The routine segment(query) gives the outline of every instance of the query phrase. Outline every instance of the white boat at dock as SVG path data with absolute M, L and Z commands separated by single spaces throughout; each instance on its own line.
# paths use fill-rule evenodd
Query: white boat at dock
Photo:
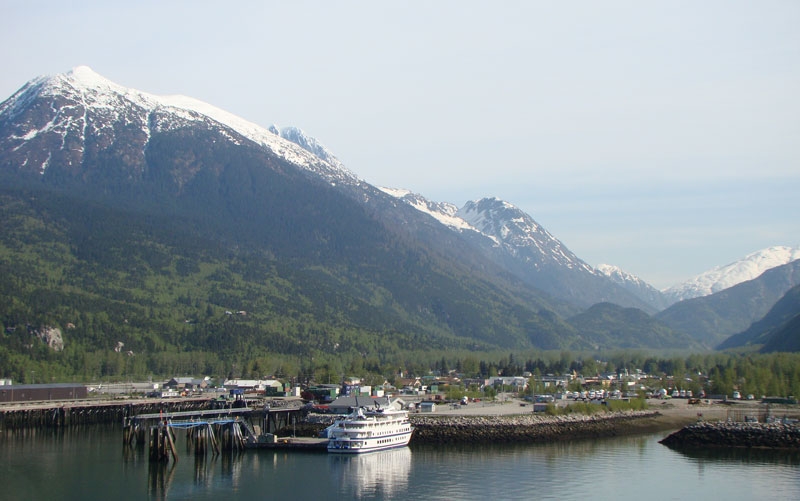
M 386 409 L 377 406 L 370 409 L 359 407 L 355 409 L 348 415 L 336 420 L 326 431 L 329 441 L 327 449 L 329 453 L 341 453 L 356 454 L 408 446 L 414 429 L 408 418 L 408 412 L 404 410 Z

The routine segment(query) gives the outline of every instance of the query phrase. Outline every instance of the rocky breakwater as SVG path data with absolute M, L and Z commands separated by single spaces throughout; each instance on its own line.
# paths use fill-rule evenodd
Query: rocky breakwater
M 661 414 L 654 411 L 632 411 L 591 415 L 570 415 L 556 416 L 534 415 L 482 416 L 448 416 L 432 415 L 428 416 L 416 414 L 409 417 L 415 429 L 411 444 L 504 443 L 512 442 L 518 443 L 616 436 L 629 433 L 634 430 L 641 429 L 641 425 Z
M 687 426 L 663 439 L 660 443 L 672 448 L 729 447 L 772 448 L 800 450 L 800 427 L 796 424 L 772 423 L 712 422 L 702 422 Z

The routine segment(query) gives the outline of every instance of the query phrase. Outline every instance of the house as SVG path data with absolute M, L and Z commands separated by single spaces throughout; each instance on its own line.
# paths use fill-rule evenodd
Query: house
M 428 401 L 424 401 L 419 404 L 420 413 L 421 412 L 426 413 L 426 412 L 431 413 L 436 411 L 436 404 L 433 402 Z
M 359 380 L 355 378 L 349 378 L 349 383 L 347 380 L 342 384 L 340 392 L 341 396 L 366 396 L 370 395 L 371 391 L 371 386 L 367 385 L 362 385 Z M 358 381 L 360 382 L 352 382 L 354 381 Z
M 306 391 L 312 395 L 314 399 L 322 403 L 331 402 L 339 396 L 340 388 L 338 385 L 324 384 L 308 388 Z
M 542 384 L 544 388 L 567 388 L 569 384 L 570 380 L 570 376 L 559 376 L 550 374 L 539 376 L 539 378 L 536 381 Z
M 519 376 L 513 377 L 497 377 L 493 379 L 492 384 L 494 386 L 503 388 L 507 387 L 511 387 L 512 391 L 519 392 L 524 391 L 527 386 L 528 382 L 526 378 Z
M 487 384 L 490 384 L 489 380 L 481 378 L 464 378 L 463 381 L 464 387 L 469 390 L 471 387 L 475 387 L 481 391 Z
M 248 392 L 257 390 L 258 380 L 242 379 L 226 379 L 223 384 L 223 385 L 227 390 L 236 389 L 242 390 Z
M 404 378 L 396 380 L 397 387 L 401 388 L 402 393 L 409 394 L 418 394 L 421 390 L 421 382 L 419 378 Z
M 283 396 L 287 393 L 282 382 L 275 380 L 268 379 L 260 381 L 260 387 L 264 392 L 266 396 Z
M 209 386 L 210 377 L 206 377 L 202 379 L 187 377 L 179 377 L 171 379 L 163 385 L 164 388 L 181 392 L 185 391 L 192 392 L 203 390 Z
M 610 377 L 606 375 L 588 378 L 584 378 L 583 382 L 584 386 L 592 386 L 594 387 L 599 386 L 605 388 L 610 387 L 614 377 Z
M 234 379 L 230 379 L 224 381 L 224 387 L 229 390 L 232 389 L 237 389 L 242 390 L 245 392 L 252 392 L 263 393 L 267 395 L 275 396 L 280 394 L 284 394 L 284 390 L 283 383 L 277 380 L 256 380 Z

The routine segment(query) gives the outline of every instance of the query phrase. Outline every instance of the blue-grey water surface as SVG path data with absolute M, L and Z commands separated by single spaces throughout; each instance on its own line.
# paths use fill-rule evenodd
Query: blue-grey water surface
M 125 500 L 130 499 L 220 500 L 237 499 L 429 499 L 438 500 L 483 499 L 641 499 L 647 501 L 673 499 L 800 499 L 800 454 L 788 452 L 734 450 L 687 453 L 675 452 L 657 443 L 667 432 L 629 437 L 528 445 L 469 446 L 418 446 L 354 457 L 305 452 L 246 451 L 240 454 L 198 457 L 187 451 L 183 437 L 178 437 L 179 462 L 163 465 L 150 463 L 145 449 L 124 454 L 120 429 L 92 428 L 57 432 L 6 433 L 0 437 L 0 499 L 28 500 L 89 499 Z

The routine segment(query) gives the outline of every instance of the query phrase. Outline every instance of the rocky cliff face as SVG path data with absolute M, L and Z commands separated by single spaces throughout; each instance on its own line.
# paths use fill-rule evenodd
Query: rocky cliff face
M 64 347 L 62 332 L 59 328 L 47 326 L 44 326 L 31 332 L 54 351 L 58 352 L 63 351 Z

